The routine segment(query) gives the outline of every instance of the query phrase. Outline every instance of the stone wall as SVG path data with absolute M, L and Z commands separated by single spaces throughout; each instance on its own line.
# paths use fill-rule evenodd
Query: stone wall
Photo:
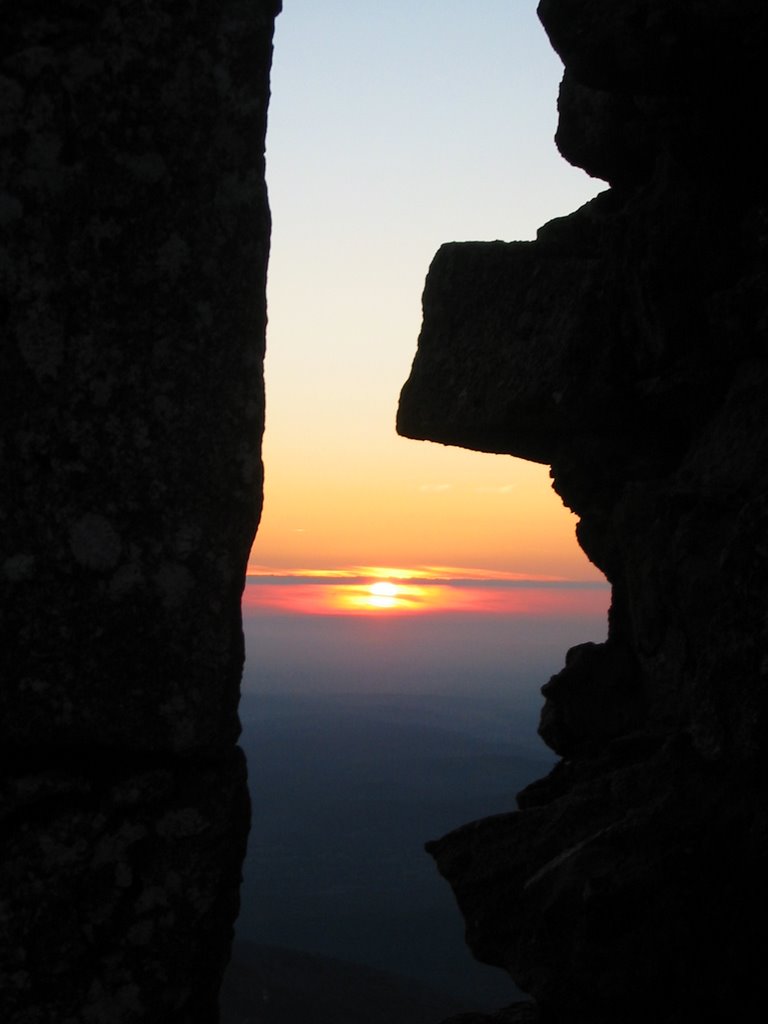
M 0 739 L 3 760 L 0 889 L 0 1019 L 11 1024 L 214 1022 L 218 984 L 228 954 L 249 815 L 244 764 L 237 747 L 237 704 L 243 652 L 239 602 L 261 502 L 262 367 L 269 223 L 264 177 L 264 148 L 273 21 L 279 0 L 202 0 L 198 3 L 76 0 L 32 0 L 4 7 L 0 65 L 0 123 L 3 169 L 0 191 L 0 416 L 2 424 Z
M 612 187 L 573 215 L 544 225 L 535 242 L 448 244 L 433 260 L 424 292 L 424 323 L 411 375 L 402 392 L 397 429 L 407 435 L 550 463 L 555 490 L 580 517 L 577 539 L 613 585 L 608 641 L 570 650 L 565 668 L 546 685 L 540 733 L 563 759 L 550 775 L 518 795 L 519 810 L 468 825 L 428 846 L 466 915 L 468 943 L 479 959 L 503 967 L 534 997 L 545 1021 L 576 1023 L 750 1019 L 760 1001 L 760 951 L 767 845 L 765 802 L 768 545 L 768 439 L 767 256 L 768 191 L 757 139 L 767 84 L 763 70 L 768 21 L 763 3 L 713 0 L 541 0 L 539 15 L 565 65 L 557 143 L 567 158 Z

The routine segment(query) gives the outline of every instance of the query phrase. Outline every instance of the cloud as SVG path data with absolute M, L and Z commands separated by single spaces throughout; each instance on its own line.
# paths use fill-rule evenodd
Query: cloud
M 291 572 L 273 572 L 260 567 L 253 567 L 247 576 L 246 583 L 270 586 L 313 585 L 323 586 L 368 585 L 379 579 L 385 579 L 394 583 L 476 589 L 527 589 L 606 590 L 610 585 L 604 580 L 577 580 L 529 575 L 477 570 L 452 569 L 448 567 L 407 570 L 392 568 L 385 570 L 378 568 L 357 567 L 335 570 L 299 570 Z
M 502 485 L 487 485 L 474 488 L 474 493 L 507 495 L 515 492 L 518 488 L 513 484 L 506 484 Z
M 429 494 L 440 494 L 448 492 L 453 489 L 453 484 L 447 483 L 425 483 L 420 485 L 418 489 L 420 493 Z

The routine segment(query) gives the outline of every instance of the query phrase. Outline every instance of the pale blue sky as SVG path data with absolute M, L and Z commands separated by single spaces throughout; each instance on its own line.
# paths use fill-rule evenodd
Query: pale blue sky
M 536 18 L 534 0 L 388 0 L 287 0 L 277 21 L 267 153 L 267 169 L 273 220 L 267 369 L 266 510 L 252 561 L 273 566 L 352 564 L 478 564 L 478 544 L 462 549 L 462 538 L 483 535 L 488 542 L 482 564 L 490 567 L 498 550 L 500 569 L 554 572 L 559 558 L 566 576 L 591 574 L 572 540 L 573 524 L 550 493 L 545 467 L 396 438 L 394 420 L 399 391 L 410 369 L 421 321 L 421 292 L 431 257 L 444 240 L 532 238 L 542 222 L 575 209 L 605 186 L 563 162 L 553 143 L 560 64 Z M 553 548 L 537 560 L 528 536 L 544 523 Z

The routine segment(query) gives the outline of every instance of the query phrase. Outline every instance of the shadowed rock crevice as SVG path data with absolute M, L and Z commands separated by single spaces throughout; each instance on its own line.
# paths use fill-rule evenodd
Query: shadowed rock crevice
M 766 347 L 766 186 L 755 149 L 755 112 L 765 94 L 763 66 L 768 19 L 762 4 L 670 3 L 657 0 L 542 0 L 539 14 L 565 65 L 557 142 L 566 157 L 613 186 L 579 211 L 543 226 L 535 242 L 452 243 L 439 249 L 427 278 L 420 345 L 397 412 L 399 433 L 549 463 L 556 491 L 580 518 L 577 539 L 614 587 L 607 642 L 569 651 L 564 669 L 545 685 L 540 734 L 565 760 L 518 796 L 519 811 L 469 825 L 428 845 L 466 917 L 468 943 L 477 957 L 507 969 L 551 1022 L 712 1020 L 755 1011 L 759 1001 L 760 956 L 751 936 L 759 931 L 765 892 L 765 656 L 768 351 Z

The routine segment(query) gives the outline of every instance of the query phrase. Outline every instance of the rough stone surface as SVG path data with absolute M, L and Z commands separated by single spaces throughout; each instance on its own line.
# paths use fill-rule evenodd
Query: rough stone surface
M 0 65 L 0 323 L 0 455 L 4 486 L 0 506 L 0 742 L 3 762 L 0 1020 L 15 1024 L 214 1021 L 217 985 L 227 957 L 248 814 L 244 769 L 236 750 L 238 693 L 243 654 L 239 606 L 244 570 L 261 503 L 262 365 L 269 224 L 264 177 L 264 145 L 275 0 L 202 0 L 198 3 L 72 0 L 4 5 Z
M 535 1024 L 540 1019 L 536 1007 L 529 1003 L 517 1003 L 491 1014 L 469 1013 L 456 1015 L 445 1020 L 442 1024 Z
M 765 907 L 768 836 L 765 803 L 768 546 L 768 441 L 767 252 L 768 194 L 756 143 L 755 118 L 765 96 L 764 62 L 768 17 L 764 4 L 657 0 L 541 0 L 540 17 L 565 64 L 557 142 L 565 156 L 613 186 L 574 214 L 543 226 L 535 243 L 450 243 L 433 260 L 424 293 L 424 324 L 411 376 L 402 392 L 397 429 L 407 435 L 550 463 L 555 489 L 579 516 L 578 541 L 613 584 L 608 640 L 569 651 L 565 668 L 545 686 L 540 734 L 564 758 L 551 774 L 518 795 L 519 810 L 472 824 L 428 845 L 466 917 L 468 942 L 478 958 L 507 969 L 552 1023 L 756 1019 L 761 987 L 760 934 Z
M 249 818 L 244 762 L 239 749 L 209 765 L 178 763 L 173 760 L 126 767 L 123 759 L 62 763 L 60 758 L 4 780 L 2 795 L 4 841 L 0 880 L 2 894 L 0 994 L 4 1021 L 38 1021 L 52 1024 L 109 1023 L 116 1021 L 194 1021 L 203 1024 L 217 1020 L 217 981 L 226 966 L 237 902 L 237 886 L 244 849 L 243 823 Z

